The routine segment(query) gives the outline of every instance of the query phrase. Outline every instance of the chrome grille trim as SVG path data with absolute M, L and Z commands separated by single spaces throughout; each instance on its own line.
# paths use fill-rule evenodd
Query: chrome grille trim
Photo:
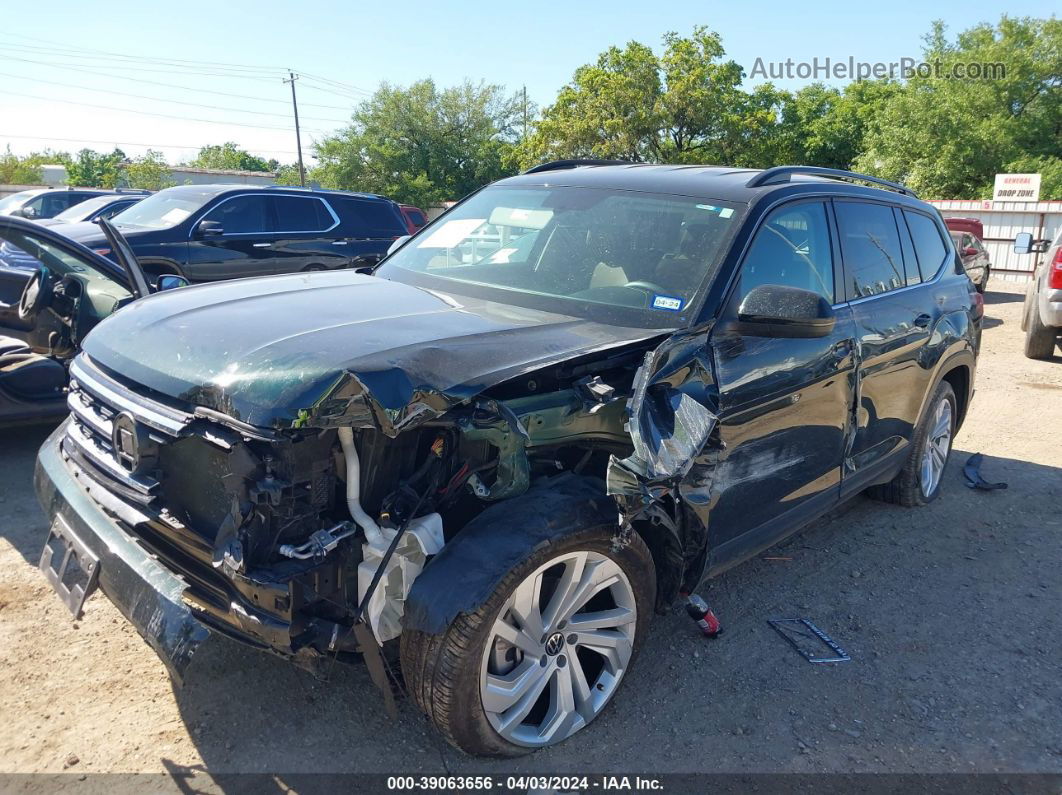
M 73 444 L 79 452 L 93 464 L 124 486 L 149 496 L 158 486 L 158 482 L 153 479 L 133 476 L 121 468 L 114 459 L 108 443 L 101 443 L 85 432 L 79 422 L 75 418 L 67 427 L 65 440 Z
M 191 414 L 149 400 L 138 395 L 135 399 L 124 393 L 124 389 L 93 366 L 88 357 L 82 354 L 71 363 L 70 370 L 71 377 L 74 382 L 71 386 L 72 391 L 77 388 L 83 389 L 106 405 L 118 411 L 126 411 L 139 421 L 152 428 L 176 437 L 181 433 L 194 418 Z

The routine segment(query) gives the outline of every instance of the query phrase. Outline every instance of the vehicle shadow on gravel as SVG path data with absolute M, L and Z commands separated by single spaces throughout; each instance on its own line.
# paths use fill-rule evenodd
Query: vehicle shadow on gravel
M 398 720 L 388 718 L 382 700 L 362 666 L 337 664 L 323 682 L 281 660 L 215 636 L 200 649 L 176 695 L 179 711 L 210 775 L 238 772 L 512 773 L 559 772 L 720 771 L 925 771 L 1060 768 L 1062 759 L 1055 721 L 1062 692 L 1050 660 L 1062 658 L 1062 617 L 1045 609 L 1058 582 L 1053 562 L 1062 554 L 1062 532 L 1045 526 L 1035 501 L 1060 492 L 1062 469 L 987 455 L 982 467 L 985 479 L 1010 481 L 1008 491 L 974 492 L 964 486 L 962 467 L 972 451 L 954 451 L 941 498 L 923 509 L 904 509 L 859 497 L 787 540 L 701 587 L 726 628 L 719 640 L 705 641 L 680 608 L 656 617 L 644 650 L 613 704 L 592 727 L 555 748 L 514 760 L 475 759 L 446 746 L 408 699 L 398 698 Z M 811 666 L 768 627 L 766 618 L 806 617 L 832 636 L 852 657 L 851 663 Z M 1027 694 L 1015 708 L 1012 691 L 985 684 L 1020 669 Z M 910 745 L 912 727 L 933 736 L 932 744 Z M 711 763 L 702 756 L 710 742 Z
M 58 423 L 50 423 L 4 429 L 0 429 L 0 453 L 3 463 L 1 475 L 5 481 L 0 491 L 0 536 L 8 541 L 21 555 L 27 563 L 36 566 L 39 560 L 48 526 L 44 515 L 40 509 L 33 487 L 33 473 L 37 452 L 43 442 Z
M 984 293 L 984 303 L 987 305 L 993 305 L 1009 303 L 1020 303 L 1024 302 L 1024 292 L 1006 292 L 989 290 Z

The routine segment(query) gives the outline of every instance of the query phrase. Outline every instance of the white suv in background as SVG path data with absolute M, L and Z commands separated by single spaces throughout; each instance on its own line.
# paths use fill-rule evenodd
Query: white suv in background
M 1053 355 L 1062 330 L 1062 230 L 1060 230 L 1047 250 L 1044 259 L 1035 272 L 1026 294 L 1021 328 L 1026 334 L 1024 351 L 1026 356 L 1033 359 L 1050 359 Z M 1019 253 L 1028 253 L 1034 249 L 1031 233 L 1021 233 L 1015 239 L 1014 252 Z

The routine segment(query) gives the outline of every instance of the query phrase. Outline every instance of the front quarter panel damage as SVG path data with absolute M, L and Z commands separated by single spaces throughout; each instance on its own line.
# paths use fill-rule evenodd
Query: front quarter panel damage
M 693 590 L 705 571 L 708 548 L 708 515 L 711 502 L 713 476 L 721 447 L 718 435 L 718 395 L 707 340 L 708 328 L 699 328 L 673 337 L 647 355 L 635 378 L 627 426 L 635 449 L 632 455 L 622 459 L 612 456 L 608 466 L 607 491 L 618 503 L 625 532 L 638 522 L 658 564 L 658 607 L 671 601 L 680 589 Z

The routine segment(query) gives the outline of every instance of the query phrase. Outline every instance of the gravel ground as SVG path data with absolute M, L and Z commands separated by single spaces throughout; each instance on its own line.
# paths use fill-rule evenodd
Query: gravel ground
M 75 623 L 34 568 L 47 527 L 31 489 L 32 461 L 47 428 L 0 432 L 0 695 L 0 772 L 287 772 L 773 772 L 1027 772 L 1062 771 L 1062 578 L 1062 449 L 1062 358 L 1036 363 L 1021 356 L 1020 287 L 998 283 L 990 294 L 976 397 L 949 464 L 944 495 L 927 509 L 902 509 L 859 498 L 780 546 L 714 580 L 706 590 L 726 629 L 720 640 L 704 641 L 680 612 L 655 619 L 647 645 L 613 704 L 593 727 L 556 748 L 510 762 L 472 759 L 440 743 L 409 702 L 400 702 L 400 718 L 392 723 L 362 668 L 339 666 L 324 684 L 272 657 L 215 637 L 202 647 L 182 688 L 174 690 L 161 663 L 101 593 L 89 600 L 82 621 Z M 764 622 L 772 616 L 807 616 L 834 637 L 853 657 L 850 663 L 815 666 L 802 660 Z M 977 450 L 985 453 L 984 475 L 1011 483 L 1008 491 L 975 493 L 962 486 L 961 463 Z

